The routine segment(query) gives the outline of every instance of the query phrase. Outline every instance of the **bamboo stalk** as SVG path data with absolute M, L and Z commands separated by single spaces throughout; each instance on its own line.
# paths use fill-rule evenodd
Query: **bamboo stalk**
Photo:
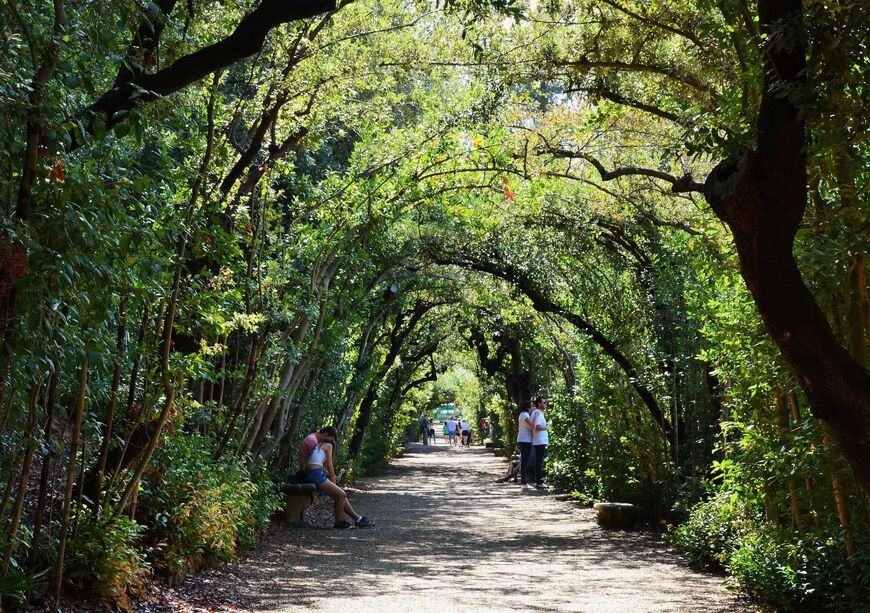
M 862 291 L 861 283 L 864 270 L 863 253 L 851 253 L 850 258 L 850 263 L 845 280 L 844 297 L 846 312 L 850 354 L 861 366 L 866 366 L 866 356 L 865 345 L 868 333 L 865 329 L 865 304 L 862 304 L 862 293 L 866 296 L 866 280 Z
M 836 472 L 832 471 L 831 476 L 832 487 L 840 523 L 844 531 L 844 537 L 846 554 L 850 558 L 854 555 L 855 551 L 854 541 L 850 525 L 850 517 L 843 485 Z M 833 452 L 830 439 L 826 431 L 822 437 L 823 442 L 826 448 Z

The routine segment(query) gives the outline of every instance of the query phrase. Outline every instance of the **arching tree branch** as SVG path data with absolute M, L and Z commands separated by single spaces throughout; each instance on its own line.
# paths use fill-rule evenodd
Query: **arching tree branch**
M 337 0 L 263 0 L 255 10 L 243 18 L 233 32 L 222 40 L 180 58 L 164 69 L 152 74 L 130 74 L 79 114 L 86 130 L 90 130 L 91 119 L 101 115 L 107 128 L 111 128 L 123 119 L 124 112 L 176 92 L 218 70 L 257 53 L 262 47 L 268 34 L 279 25 L 308 18 L 338 9 Z M 69 148 L 74 149 L 83 144 L 75 137 Z
M 532 302 L 535 309 L 542 313 L 551 313 L 561 316 L 570 322 L 603 350 L 607 356 L 614 360 L 627 376 L 629 383 L 644 403 L 653 419 L 660 427 L 667 441 L 671 441 L 673 434 L 672 426 L 665 416 L 653 393 L 640 379 L 638 371 L 627 357 L 593 324 L 581 316 L 568 310 L 554 302 L 537 287 L 527 275 L 503 262 L 482 261 L 467 255 L 462 256 L 446 254 L 437 249 L 430 251 L 429 256 L 435 264 L 452 265 L 467 269 L 485 273 L 509 282 L 526 295 Z
M 583 58 L 579 60 L 556 60 L 553 66 L 573 68 L 579 70 L 613 69 L 623 72 L 638 72 L 658 75 L 683 84 L 700 92 L 709 93 L 713 91 L 711 87 L 693 76 L 680 74 L 672 69 L 652 64 L 646 64 L 634 62 L 591 60 Z
M 556 158 L 577 159 L 583 159 L 595 167 L 603 181 L 610 181 L 625 176 L 645 176 L 670 182 L 672 193 L 684 193 L 691 192 L 704 193 L 704 185 L 695 181 L 690 173 L 679 177 L 658 170 L 632 166 L 622 167 L 610 171 L 596 158 L 583 152 L 564 149 L 547 145 L 539 150 Z

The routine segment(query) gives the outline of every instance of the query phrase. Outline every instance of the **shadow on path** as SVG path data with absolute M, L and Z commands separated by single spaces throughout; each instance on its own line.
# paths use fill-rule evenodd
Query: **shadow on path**
M 504 468 L 504 462 L 479 446 L 465 449 L 436 445 L 411 444 L 406 454 L 350 496 L 355 509 L 378 521 L 375 529 L 340 531 L 330 529 L 331 515 L 318 526 L 295 528 L 272 524 L 260 545 L 241 562 L 191 577 L 200 592 L 206 588 L 214 597 L 251 611 L 371 611 L 376 613 L 446 611 L 747 611 L 721 585 L 721 578 L 693 571 L 655 535 L 644 532 L 603 531 L 594 523 L 594 513 L 540 492 L 520 489 L 518 485 L 492 483 Z

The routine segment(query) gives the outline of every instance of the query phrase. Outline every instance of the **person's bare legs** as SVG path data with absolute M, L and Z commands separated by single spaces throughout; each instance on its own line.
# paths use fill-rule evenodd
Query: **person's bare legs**
M 355 521 L 359 517 L 352 508 L 347 498 L 346 492 L 332 481 L 327 480 L 319 485 L 319 489 L 331 497 L 334 501 L 335 524 L 345 519 L 345 512 Z
M 346 498 L 344 509 L 345 513 L 356 521 L 362 516 L 356 513 Z

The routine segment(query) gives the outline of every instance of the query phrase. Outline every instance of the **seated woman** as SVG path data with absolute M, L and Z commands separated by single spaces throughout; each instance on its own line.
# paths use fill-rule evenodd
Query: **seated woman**
M 510 458 L 508 467 L 506 473 L 500 478 L 495 480 L 495 482 L 503 483 L 512 480 L 516 483 L 519 472 L 520 460 L 519 449 L 520 448 L 516 447 L 514 453 Z
M 304 472 L 306 481 L 315 484 L 319 490 L 333 499 L 335 519 L 334 527 L 338 529 L 361 528 L 369 527 L 373 525 L 367 518 L 355 512 L 348 500 L 346 492 L 336 484 L 337 480 L 333 463 L 333 457 L 335 442 L 330 436 L 330 432 L 322 431 L 314 434 L 317 439 L 317 443 L 309 455 L 305 463 Z M 350 522 L 345 519 L 345 513 L 355 521 Z

